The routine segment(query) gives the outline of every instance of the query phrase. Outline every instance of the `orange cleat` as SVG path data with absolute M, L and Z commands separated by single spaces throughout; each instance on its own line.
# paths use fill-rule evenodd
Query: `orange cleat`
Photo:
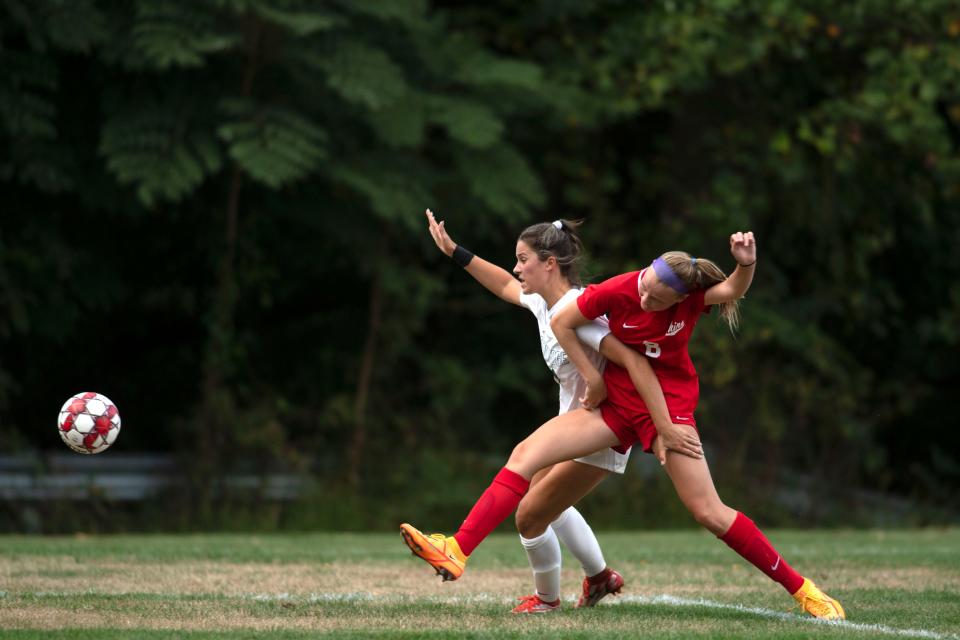
M 405 544 L 409 547 L 414 554 L 430 564 L 445 581 L 456 580 L 463 574 L 468 556 L 463 554 L 455 538 L 445 536 L 439 533 L 425 535 L 410 524 L 404 523 L 400 526 L 401 535 Z
M 811 581 L 805 578 L 803 583 L 799 590 L 793 594 L 794 599 L 798 602 L 803 610 L 815 617 L 827 620 L 834 620 L 845 619 L 845 613 L 840 603 L 824 593 Z

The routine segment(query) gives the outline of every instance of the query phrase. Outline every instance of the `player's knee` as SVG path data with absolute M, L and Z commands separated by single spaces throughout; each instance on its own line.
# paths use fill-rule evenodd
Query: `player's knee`
M 522 467 L 526 460 L 529 447 L 526 442 L 526 439 L 517 444 L 511 453 L 506 466 L 511 469 Z
M 525 538 L 533 538 L 542 534 L 550 523 L 544 521 L 546 516 L 533 506 L 525 505 L 522 501 L 517 510 L 515 517 L 516 527 L 519 534 Z
M 715 534 L 722 533 L 724 529 L 725 521 L 725 513 L 726 509 L 722 503 L 715 503 L 708 501 L 704 501 L 689 505 L 690 512 L 698 523 L 705 528 Z

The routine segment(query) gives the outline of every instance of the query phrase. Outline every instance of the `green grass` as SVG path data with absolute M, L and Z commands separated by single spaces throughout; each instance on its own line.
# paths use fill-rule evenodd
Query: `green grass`
M 593 610 L 575 610 L 567 602 L 562 612 L 545 616 L 512 616 L 510 599 L 531 592 L 529 569 L 515 536 L 494 535 L 474 554 L 467 574 L 458 582 L 443 584 L 391 534 L 178 535 L 38 537 L 0 536 L 0 636 L 5 640 L 35 638 L 263 638 L 378 637 L 401 638 L 588 638 L 603 637 L 692 638 L 960 638 L 960 529 L 904 531 L 767 531 L 769 537 L 792 565 L 840 600 L 848 611 L 848 623 L 825 624 L 788 612 L 793 602 L 785 592 L 711 536 L 700 531 L 599 533 L 608 562 L 622 571 L 628 582 L 623 596 L 608 598 Z M 565 555 L 564 596 L 573 598 L 582 577 L 574 558 Z

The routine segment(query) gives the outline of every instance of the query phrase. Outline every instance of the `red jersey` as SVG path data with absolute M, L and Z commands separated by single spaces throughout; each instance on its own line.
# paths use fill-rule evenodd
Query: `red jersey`
M 699 397 L 698 376 L 689 355 L 687 347 L 694 328 L 701 314 L 710 310 L 704 304 L 705 290 L 695 290 L 680 302 L 663 311 L 649 312 L 641 309 L 639 287 L 643 271 L 636 271 L 613 277 L 597 285 L 590 285 L 577 300 L 578 308 L 585 317 L 592 319 L 604 314 L 608 316 L 610 331 L 625 344 L 646 355 L 661 385 L 671 417 L 676 422 L 694 424 L 693 415 Z M 607 402 L 622 416 L 649 416 L 649 412 L 625 369 L 609 362 L 603 375 L 608 391 Z

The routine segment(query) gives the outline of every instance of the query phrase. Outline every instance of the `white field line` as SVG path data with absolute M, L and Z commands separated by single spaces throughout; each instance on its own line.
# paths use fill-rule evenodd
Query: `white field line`
M 753 614 L 764 617 L 821 625 L 894 636 L 916 638 L 924 638 L 932 640 L 960 640 L 956 634 L 942 633 L 918 629 L 902 629 L 876 624 L 857 623 L 845 620 L 829 621 L 758 607 L 747 607 L 742 605 L 723 603 L 702 599 L 682 598 L 665 594 L 656 596 L 635 596 L 625 595 L 608 601 L 612 604 L 622 603 L 655 604 L 664 604 L 674 606 L 688 606 L 729 610 Z
M 653 596 L 624 595 L 607 599 L 606 603 L 613 605 L 637 604 L 644 605 L 663 605 L 675 607 L 696 607 L 710 609 L 728 610 L 792 622 L 836 627 L 841 629 L 908 638 L 920 638 L 930 640 L 960 640 L 960 635 L 917 629 L 903 629 L 877 624 L 858 623 L 845 620 L 827 621 L 771 609 L 718 602 L 704 599 L 683 598 L 665 594 Z M 516 599 L 492 594 L 474 594 L 462 596 L 400 596 L 396 595 L 376 596 L 363 592 L 342 593 L 316 593 L 301 595 L 286 593 L 264 594 L 243 594 L 240 598 L 261 602 L 321 603 L 340 602 L 375 602 L 395 604 L 421 602 L 456 605 L 481 603 L 514 604 Z M 0 590 L 0 599 L 12 596 L 49 597 L 59 598 L 71 595 L 76 596 L 78 592 L 65 592 L 45 591 L 29 593 L 12 593 Z M 120 596 L 127 595 L 148 595 L 144 593 L 106 593 L 91 590 L 80 593 Z M 566 601 L 573 603 L 577 598 L 569 597 Z
M 960 640 L 960 635 L 916 629 L 902 629 L 876 624 L 858 623 L 844 620 L 830 621 L 764 608 L 717 602 L 704 599 L 691 599 L 664 594 L 655 596 L 636 596 L 626 595 L 607 599 L 607 603 L 619 605 L 625 604 L 664 605 L 680 607 L 696 607 L 729 610 L 770 618 L 819 625 L 824 625 L 846 629 L 909 638 L 922 638 L 932 640 Z M 315 594 L 298 598 L 285 594 L 264 594 L 247 596 L 257 601 L 290 600 L 301 600 L 307 602 L 325 602 L 390 601 L 395 603 L 427 600 L 426 601 L 446 604 L 497 603 L 508 605 L 515 604 L 515 599 L 486 594 L 452 597 L 373 596 L 360 592 L 355 593 L 337 593 Z M 572 603 L 577 600 L 573 596 L 566 599 Z

